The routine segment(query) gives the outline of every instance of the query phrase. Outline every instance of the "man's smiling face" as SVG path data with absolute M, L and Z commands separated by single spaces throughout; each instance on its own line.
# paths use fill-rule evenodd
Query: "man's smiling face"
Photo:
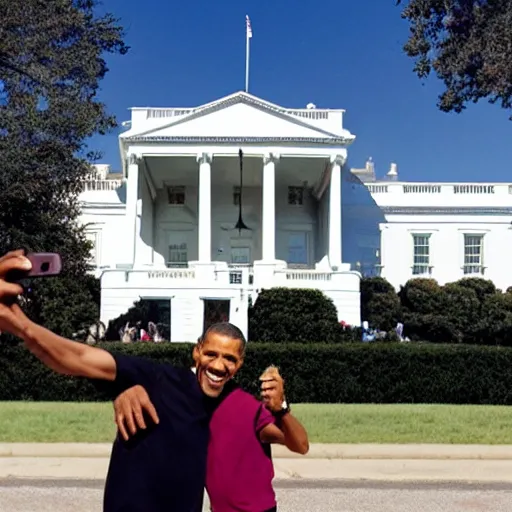
M 194 360 L 196 365 L 196 374 L 203 393 L 210 397 L 218 397 L 221 393 L 226 383 L 232 379 L 243 363 L 243 341 L 232 337 L 228 335 L 212 331 L 214 332 L 207 332 L 203 340 L 195 346 L 193 353 Z

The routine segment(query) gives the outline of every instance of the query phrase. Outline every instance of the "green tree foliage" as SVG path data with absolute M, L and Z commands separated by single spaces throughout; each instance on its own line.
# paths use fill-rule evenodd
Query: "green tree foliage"
M 397 4 L 404 6 L 402 17 L 410 23 L 410 36 L 404 48 L 407 55 L 415 60 L 414 72 L 422 79 L 434 72 L 444 84 L 445 88 L 439 99 L 439 108 L 446 112 L 461 112 L 468 103 L 475 103 L 482 99 L 486 99 L 492 103 L 498 103 L 504 108 L 510 110 L 512 106 L 512 33 L 510 29 L 512 17 L 512 3 L 508 0 L 397 0 Z
M 473 339 L 475 343 L 493 345 L 512 346 L 512 294 L 508 293 L 497 293 L 485 297 L 482 303 L 479 317 L 474 320 L 474 330 Z
M 108 70 L 104 57 L 105 53 L 125 53 L 127 49 L 122 40 L 122 29 L 111 15 L 96 16 L 94 0 L 12 0 L 0 2 L 0 155 L 0 253 L 22 246 L 32 251 L 60 252 L 63 258 L 64 270 L 61 278 L 35 281 L 30 311 L 38 319 L 65 335 L 98 318 L 97 287 L 86 274 L 91 247 L 77 221 L 81 209 L 77 199 L 83 180 L 92 171 L 89 162 L 98 155 L 88 152 L 86 142 L 92 135 L 105 133 L 116 125 L 114 118 L 107 114 L 105 107 L 96 97 L 100 81 Z
M 465 286 L 464 279 L 453 283 L 449 283 L 443 287 L 444 301 L 444 308 L 442 318 L 445 319 L 445 324 L 449 330 L 448 337 L 443 341 L 469 342 L 470 336 L 473 342 L 473 337 L 475 333 L 475 322 L 477 322 L 481 311 L 481 298 L 473 286 Z M 479 279 L 477 281 L 484 281 Z
M 261 291 L 255 303 L 249 310 L 249 340 L 264 342 L 268 341 L 281 342 L 333 342 L 340 341 L 343 335 L 342 329 L 337 319 L 337 311 L 333 302 L 319 290 L 278 288 L 274 288 Z
M 401 289 L 399 293 L 404 324 L 404 334 L 414 340 L 441 343 L 463 343 L 512 346 L 512 293 L 501 293 L 490 280 L 476 278 L 466 278 L 441 286 L 433 279 L 411 279 Z
M 424 314 L 441 314 L 443 311 L 443 291 L 441 286 L 434 279 L 420 278 L 412 278 L 405 285 L 400 288 L 399 295 L 402 307 L 405 312 L 420 312 Z
M 361 279 L 360 289 L 361 297 L 361 317 L 363 321 L 368 321 L 370 326 L 377 329 L 387 331 L 393 330 L 401 317 L 400 306 L 400 301 L 392 285 L 387 281 L 380 277 L 370 277 Z

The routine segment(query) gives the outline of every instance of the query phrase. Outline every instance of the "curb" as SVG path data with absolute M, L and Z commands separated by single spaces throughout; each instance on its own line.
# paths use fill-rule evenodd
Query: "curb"
M 343 482 L 379 482 L 396 483 L 417 482 L 431 483 L 450 482 L 508 485 L 509 490 L 512 483 L 512 460 L 380 460 L 316 459 L 289 459 L 274 459 L 275 481 L 283 485 L 295 483 L 300 486 L 309 482 L 331 482 L 333 486 Z M 104 481 L 109 467 L 109 458 L 91 457 L 32 457 L 0 457 L 0 487 L 8 482 L 26 480 Z
M 483 445 L 407 444 L 315 444 L 310 444 L 310 452 L 305 456 L 300 458 L 310 459 L 383 460 L 512 460 L 512 445 Z M 110 458 L 112 443 L 0 443 L 0 458 L 17 457 Z M 274 459 L 296 459 L 300 456 L 289 451 L 284 446 L 274 446 L 272 451 Z

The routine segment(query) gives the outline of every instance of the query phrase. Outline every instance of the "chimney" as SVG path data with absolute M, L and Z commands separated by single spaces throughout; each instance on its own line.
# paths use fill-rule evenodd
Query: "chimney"
M 387 178 L 390 180 L 397 180 L 398 178 L 398 171 L 397 164 L 395 163 L 391 163 L 389 172 L 387 174 Z

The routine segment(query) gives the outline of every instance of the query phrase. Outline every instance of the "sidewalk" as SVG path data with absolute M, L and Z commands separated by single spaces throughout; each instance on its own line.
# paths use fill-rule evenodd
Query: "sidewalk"
M 313 444 L 307 456 L 299 458 L 282 447 L 273 447 L 276 480 L 367 480 L 393 482 L 420 481 L 437 482 L 463 482 L 512 483 L 512 446 L 400 445 L 329 445 Z M 111 444 L 5 444 L 0 444 L 0 478 L 71 479 L 104 480 L 107 471 Z

